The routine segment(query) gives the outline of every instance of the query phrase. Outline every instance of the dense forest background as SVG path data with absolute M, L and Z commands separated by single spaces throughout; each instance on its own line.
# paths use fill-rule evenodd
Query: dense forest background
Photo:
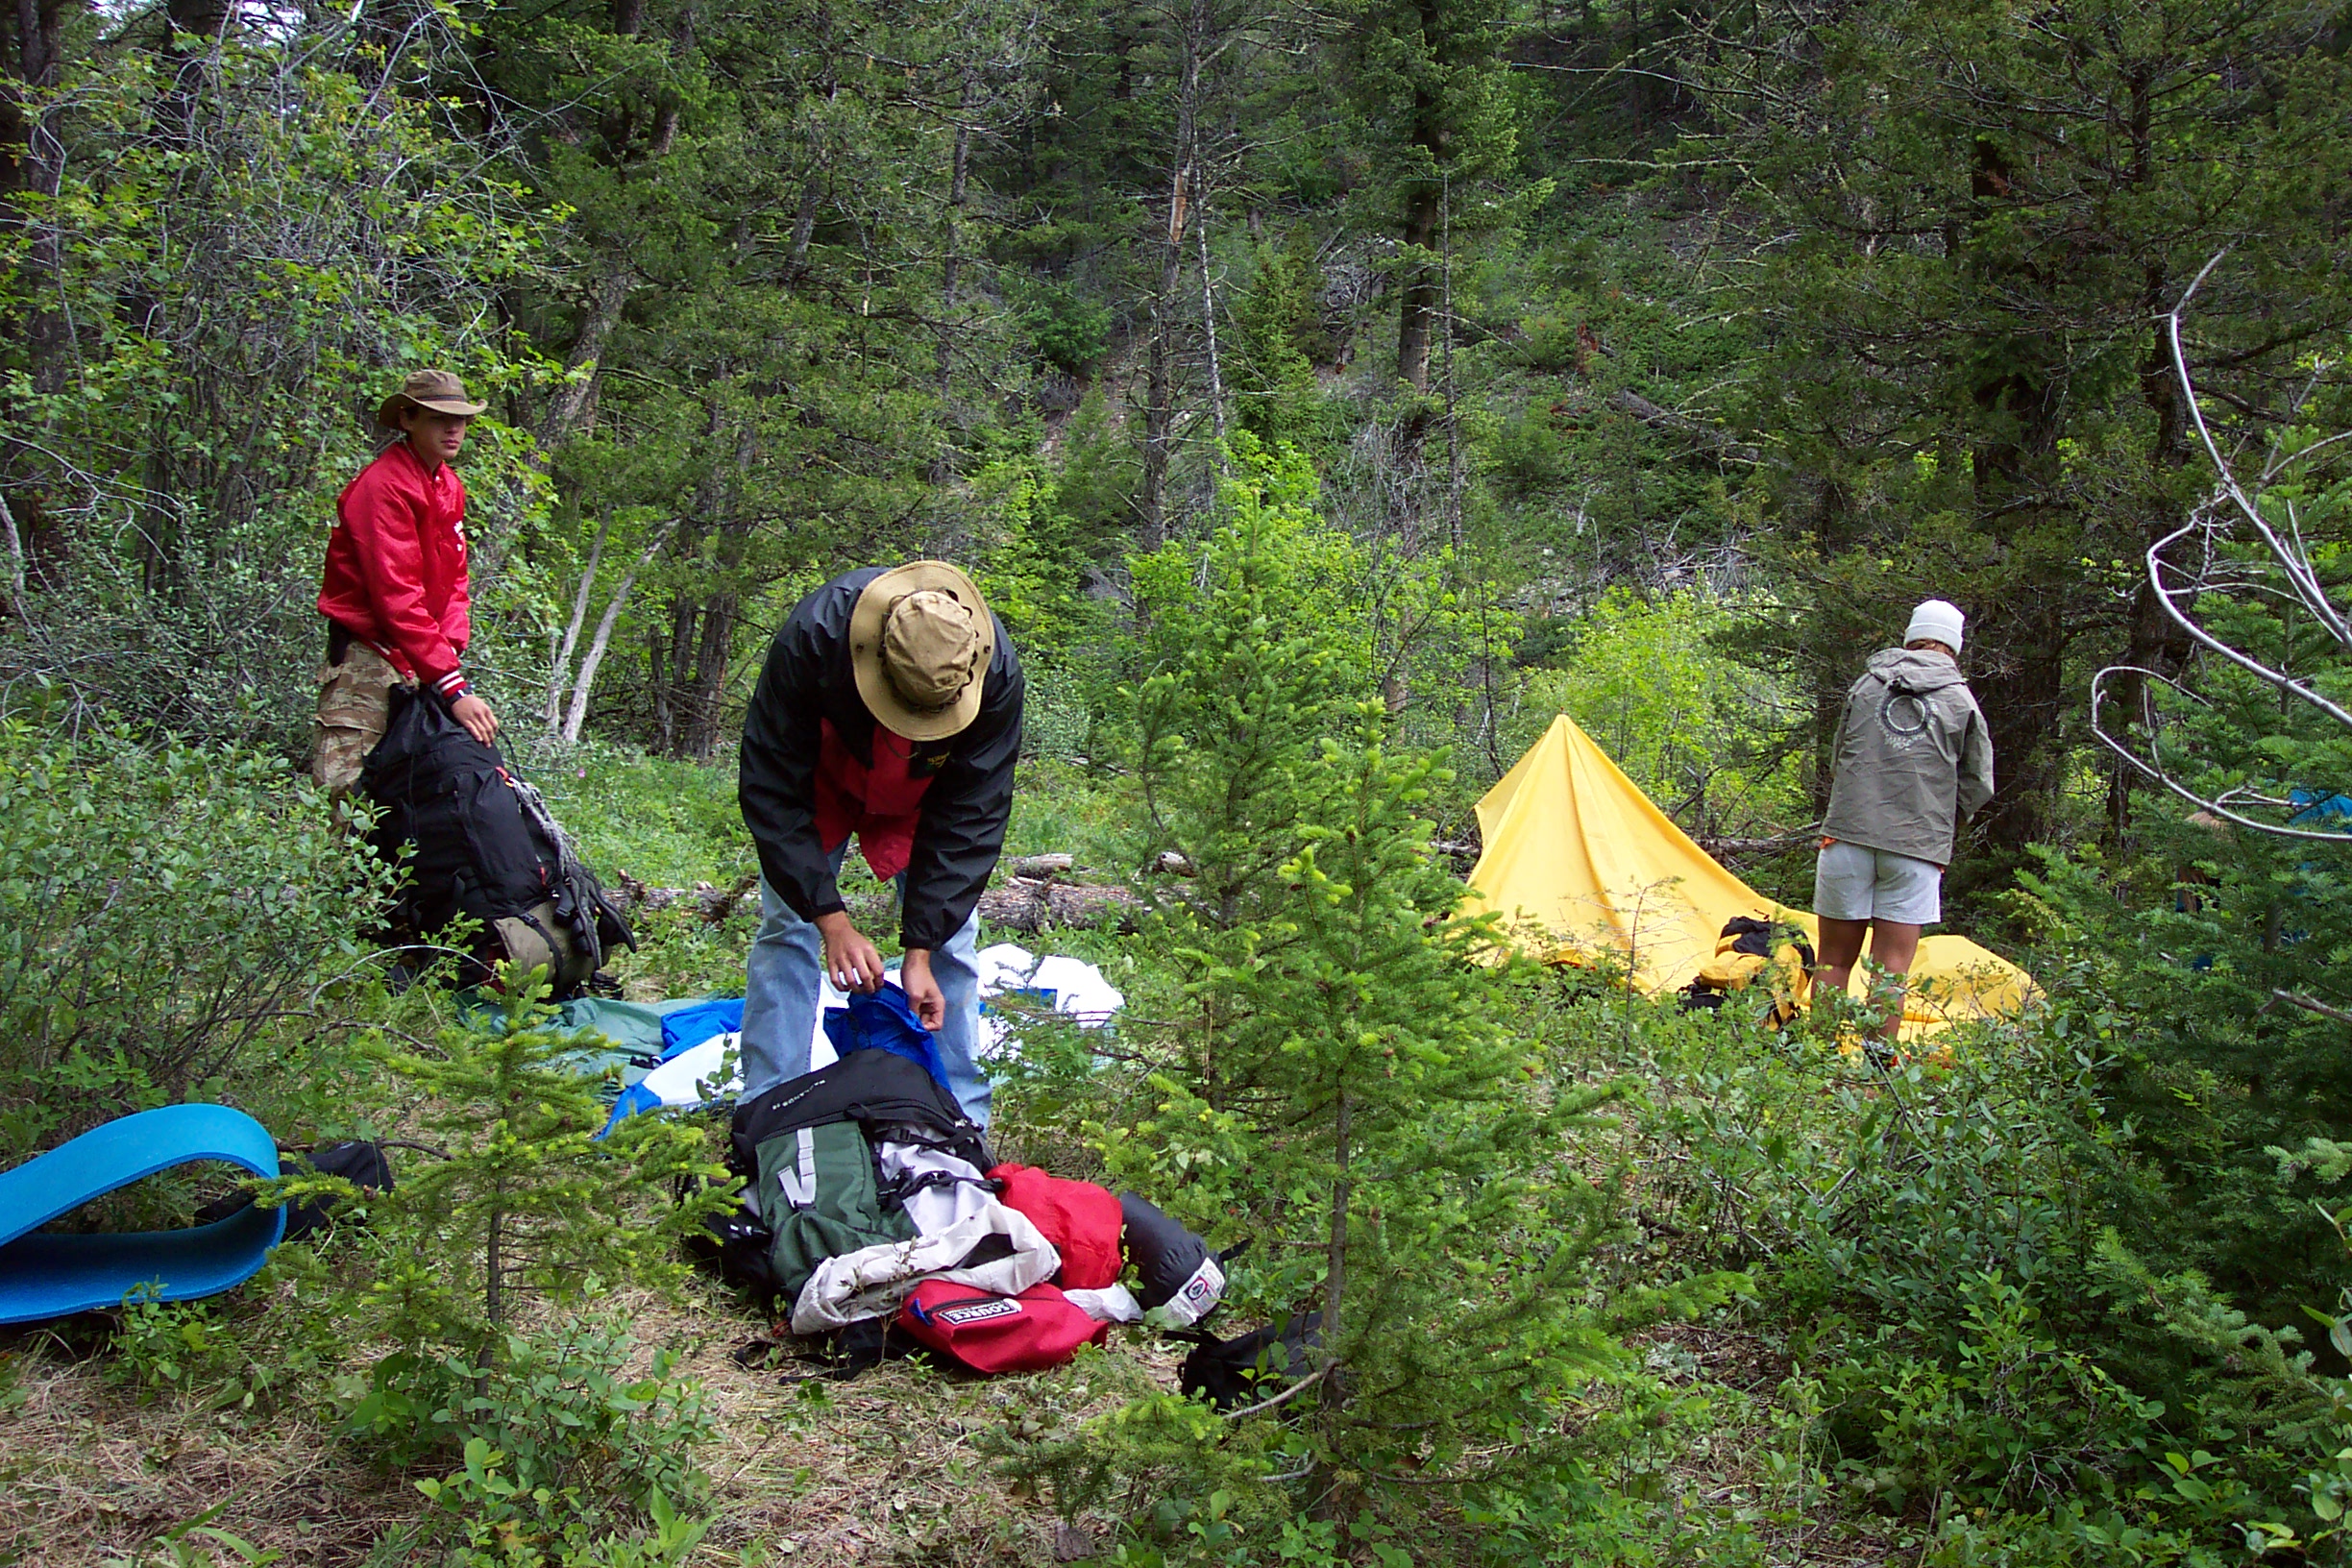
M 9 19 L 6 123 L 8 670 L 176 732 L 301 744 L 320 532 L 373 439 L 365 415 L 401 366 L 447 363 L 494 403 L 468 458 L 484 664 L 512 723 L 705 760 L 724 749 L 769 633 L 799 591 L 850 563 L 932 552 L 979 562 L 1044 678 L 1039 744 L 1078 749 L 1107 683 L 1101 631 L 1126 615 L 1125 556 L 1198 527 L 1234 441 L 1295 445 L 1316 468 L 1327 516 L 1374 547 L 1377 573 L 1426 566 L 1476 615 L 1399 631 L 1390 704 L 1421 733 L 1458 738 L 1472 784 L 1494 775 L 1529 731 L 1522 672 L 1560 665 L 1595 604 L 1673 605 L 1741 671 L 1735 747 L 1693 747 L 1643 779 L 1703 832 L 1756 837 L 1802 824 L 1821 800 L 1823 749 L 1859 649 L 1887 643 L 1917 598 L 1948 596 L 1972 613 L 1970 668 L 2001 757 L 2001 788 L 1958 873 L 1962 889 L 2001 885 L 2029 845 L 2122 832 L 2133 797 L 2084 747 L 2087 676 L 2111 662 L 2173 674 L 2191 650 L 2152 603 L 2140 556 L 2207 492 L 2159 321 L 2209 257 L 2222 255 L 2192 322 L 2192 369 L 2231 442 L 2308 417 L 2310 368 L 2346 323 L 2342 15 L 2325 5 L 2103 4 L 2034 13 L 1903 5 L 1814 9 L 1116 6 L 612 7 L 87 8 L 43 0 Z
M 95 1561 L 197 1561 L 198 1515 L 321 1561 L 748 1562 L 797 1530 L 818 1560 L 1041 1561 L 1023 1507 L 1116 1562 L 2343 1562 L 2351 1482 L 2351 899 L 2338 791 L 2352 785 L 2352 15 L 2339 0 L 1754 1 L 1172 0 L 1050 8 L 1014 0 L 17 0 L 0 26 L 0 1161 L 171 1099 L 231 1098 L 290 1140 L 395 1134 L 452 1156 L 360 1238 L 282 1248 L 263 1284 L 213 1308 L 131 1304 L 95 1334 L 0 1343 L 1 1475 L 78 1509 L 199 1451 L 269 1485 L 157 1481 L 181 1511 L 81 1511 Z M 935 554 L 969 564 L 1017 640 L 1032 681 L 1014 850 L 1066 852 L 1142 903 L 1138 930 L 1062 933 L 1130 992 L 1118 1056 L 1041 1035 L 1004 1086 L 1008 1148 L 1151 1192 L 1219 1245 L 1254 1240 L 1234 1312 L 1331 1314 L 1315 1398 L 1228 1425 L 1126 1349 L 986 1397 L 886 1370 L 881 1398 L 828 1405 L 709 1348 L 744 1307 L 673 1267 L 671 1194 L 709 1153 L 671 1122 L 616 1155 L 588 1139 L 604 1114 L 527 1004 L 486 1022 L 428 985 L 400 990 L 355 931 L 387 877 L 297 781 L 323 646 L 317 576 L 337 494 L 380 443 L 369 417 L 404 370 L 449 367 L 492 405 L 466 444 L 478 686 L 600 870 L 714 895 L 650 907 L 622 978 L 646 995 L 740 989 L 751 858 L 731 797 L 734 736 L 770 636 L 800 593 L 848 567 Z M 1950 869 L 1948 919 L 2035 971 L 2035 1008 L 1888 1070 L 1740 1011 L 1683 1017 L 1586 972 L 1469 964 L 1458 902 L 1480 795 L 1565 710 L 1683 825 L 1762 889 L 1803 905 L 1845 687 L 1925 596 L 1959 602 L 2000 783 Z M 937 1487 L 868 1462 L 875 1431 L 921 1428 Z M 0 1521 L 0 1561 L 46 1548 Z M 184 1220 L 203 1191 L 141 1199 Z

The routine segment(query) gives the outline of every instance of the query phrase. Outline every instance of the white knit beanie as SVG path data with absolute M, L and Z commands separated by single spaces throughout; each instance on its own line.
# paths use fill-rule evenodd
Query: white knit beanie
M 1931 599 L 1919 604 L 1913 612 L 1903 638 L 1905 644 L 1923 640 L 1932 640 L 1945 644 L 1957 654 L 1963 647 L 1964 615 L 1956 606 L 1943 600 Z

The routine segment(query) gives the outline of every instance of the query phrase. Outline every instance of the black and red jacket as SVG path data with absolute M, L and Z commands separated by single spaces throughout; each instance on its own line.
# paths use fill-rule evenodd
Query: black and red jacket
M 429 475 L 404 439 L 392 443 L 347 486 L 337 502 L 338 522 L 330 534 L 319 608 L 325 616 L 380 651 L 404 677 L 425 682 L 447 700 L 468 689 L 458 662 L 470 637 L 470 599 L 463 526 L 467 493 L 453 469 L 446 463 Z
M 885 569 L 866 567 L 836 578 L 803 598 L 775 637 L 747 713 L 739 762 L 739 802 L 768 883 L 796 914 L 808 920 L 845 908 L 828 858 L 842 838 L 826 844 L 820 823 L 820 771 L 834 799 L 862 771 L 874 769 L 877 723 L 857 693 L 848 646 L 848 625 L 859 595 Z M 906 947 L 935 949 L 944 945 L 970 915 L 999 857 L 1009 819 L 1021 735 L 1024 678 L 1010 638 L 999 620 L 978 715 L 968 728 L 947 740 L 916 743 L 906 768 L 913 779 L 923 780 L 907 857 L 900 938 Z M 848 826 L 836 810 L 826 810 L 823 828 L 845 835 Z M 827 741 L 844 754 L 825 767 Z

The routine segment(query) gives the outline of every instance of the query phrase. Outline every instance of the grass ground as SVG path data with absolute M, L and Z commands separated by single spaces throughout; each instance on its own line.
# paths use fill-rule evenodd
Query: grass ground
M 914 1360 L 889 1363 L 845 1384 L 813 1378 L 801 1363 L 741 1354 L 769 1331 L 747 1302 L 699 1277 L 675 1299 L 634 1290 L 620 1297 L 645 1358 L 658 1345 L 683 1352 L 679 1372 L 702 1382 L 718 1416 L 718 1437 L 699 1456 L 714 1483 L 712 1525 L 694 1563 L 1019 1565 L 1088 1559 L 1159 1500 L 1132 1492 L 1097 1513 L 1065 1517 L 1055 1499 L 1015 1482 L 997 1462 L 1007 1447 L 1173 1386 L 1183 1347 L 1139 1330 L 1115 1330 L 1109 1349 L 1055 1372 L 981 1381 Z M 369 1363 L 376 1346 L 336 1342 L 304 1388 L 248 1410 L 207 1379 L 159 1380 L 125 1348 L 110 1313 L 0 1334 L 0 1568 L 269 1560 L 329 1568 L 438 1560 L 412 1544 L 429 1506 L 416 1484 L 447 1464 L 404 1472 L 380 1466 L 336 1428 L 330 1389 Z M 1594 1432 L 1595 1464 L 1624 1503 L 1627 1563 L 1866 1564 L 1892 1560 L 1897 1526 L 1838 1507 L 1784 1461 L 1801 1415 L 1782 1401 L 1790 1369 L 1770 1325 L 1730 1319 L 1653 1329 L 1635 1340 L 1648 1371 L 1641 1413 L 1600 1386 L 1565 1400 L 1562 1421 Z M 751 865 L 725 771 L 626 758 L 571 772 L 537 770 L 596 865 L 668 885 L 732 882 Z M 1110 785 L 1066 763 L 1029 767 L 1007 846 L 1010 854 L 1068 850 L 1086 867 L 1118 869 L 1115 801 Z M 648 922 L 646 947 L 624 966 L 634 995 L 693 994 L 739 989 L 748 920 L 716 926 L 680 915 Z M 1051 1106 L 1017 1086 L 1000 1097 L 999 1154 L 1083 1176 L 1090 1164 Z M 216 1334 L 266 1337 L 295 1304 L 250 1288 L 208 1310 Z M 1120 983 L 1139 960 L 1133 947 L 1098 932 L 1065 932 L 1027 944 L 1100 960 Z M 191 1520 L 250 1546 L 188 1532 Z

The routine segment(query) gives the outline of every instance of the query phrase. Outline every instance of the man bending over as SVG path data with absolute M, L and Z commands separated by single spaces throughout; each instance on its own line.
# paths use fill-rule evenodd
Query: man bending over
M 992 1090 L 974 1056 L 978 1034 L 977 903 L 1002 850 L 1021 734 L 1024 677 L 1008 637 L 964 572 L 943 562 L 919 561 L 891 570 L 860 569 L 826 583 L 798 603 L 772 644 L 747 715 L 740 758 L 739 803 L 760 856 L 763 922 L 749 954 L 742 1049 L 743 1099 L 808 1071 L 821 971 L 844 990 L 876 991 L 885 975 L 879 951 L 850 921 L 836 880 L 853 833 L 877 879 L 898 881 L 903 990 L 922 1024 L 937 1032 L 950 1090 L 971 1120 L 987 1128 Z

